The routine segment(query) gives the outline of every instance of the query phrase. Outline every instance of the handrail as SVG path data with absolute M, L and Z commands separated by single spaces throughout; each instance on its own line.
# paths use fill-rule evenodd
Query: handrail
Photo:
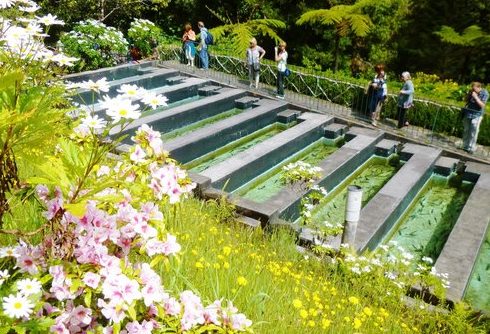
M 317 110 L 323 109 L 342 116 L 366 119 L 369 115 L 367 110 L 371 99 L 365 92 L 365 86 L 360 84 L 326 77 L 314 72 L 306 73 L 295 66 L 288 66 L 292 74 L 284 80 L 289 96 L 299 103 Z M 414 106 L 410 109 L 409 116 L 410 127 L 404 130 L 405 134 L 428 143 L 438 142 L 443 147 L 460 147 L 463 127 L 460 115 L 461 106 L 440 103 L 426 99 L 414 99 Z M 222 79 L 230 81 L 232 76 L 239 80 L 248 80 L 248 69 L 245 59 L 222 54 L 214 49 L 209 59 L 210 68 L 228 77 Z M 490 117 L 484 117 L 480 129 L 479 144 L 488 146 L 479 149 L 477 155 L 485 159 L 490 159 L 490 136 Z M 265 59 L 261 64 L 260 82 L 270 87 L 276 87 L 277 69 L 275 62 Z M 398 96 L 394 94 L 389 94 L 382 108 L 382 115 L 388 124 L 394 125 L 397 119 L 398 108 L 397 103 Z M 184 62 L 182 49 L 178 46 L 172 45 L 160 46 L 160 60 L 165 61 L 173 61 Z M 197 57 L 195 65 L 199 66 L 199 61 Z

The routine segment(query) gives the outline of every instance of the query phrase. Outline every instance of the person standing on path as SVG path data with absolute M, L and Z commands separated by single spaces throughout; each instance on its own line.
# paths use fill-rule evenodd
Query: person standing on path
M 195 46 L 194 43 L 196 39 L 196 35 L 192 28 L 191 24 L 187 23 L 184 27 L 184 33 L 182 38 L 184 51 L 188 66 L 194 67 L 194 60 L 196 52 Z
M 254 85 L 257 90 L 258 89 L 260 69 L 260 61 L 264 56 L 266 52 L 262 47 L 258 46 L 255 38 L 252 38 L 249 43 L 249 48 L 247 48 L 246 55 L 249 75 L 250 87 L 251 89 Z
M 201 69 L 206 70 L 209 68 L 209 59 L 208 46 L 206 43 L 207 36 L 208 32 L 204 25 L 203 21 L 199 21 L 198 24 L 200 31 L 199 57 L 201 62 Z
M 412 84 L 410 73 L 405 71 L 401 74 L 401 79 L 404 83 L 402 88 L 399 93 L 398 98 L 398 128 L 410 125 L 406 119 L 406 115 L 407 111 L 413 104 L 414 85 Z
M 278 68 L 277 77 L 277 98 L 284 99 L 284 82 L 285 74 L 287 67 L 287 62 L 288 54 L 286 50 L 286 42 L 282 41 L 274 48 L 275 56 L 275 60 L 277 63 L 277 70 Z
M 368 109 L 371 120 L 371 125 L 377 126 L 377 121 L 379 120 L 380 116 L 381 109 L 385 100 L 387 96 L 387 89 L 386 78 L 384 69 L 384 65 L 380 64 L 375 66 L 376 77 L 370 82 L 366 91 L 368 96 Z
M 487 90 L 482 88 L 481 83 L 477 82 L 473 82 L 471 85 L 471 89 L 467 97 L 467 103 L 463 110 L 463 124 L 464 128 L 463 135 L 463 149 L 467 152 L 472 154 L 475 150 L 480 125 L 484 115 L 485 107 L 489 94 Z

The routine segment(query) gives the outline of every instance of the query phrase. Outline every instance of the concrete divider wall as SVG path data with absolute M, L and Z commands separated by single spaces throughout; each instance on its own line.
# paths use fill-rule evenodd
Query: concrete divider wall
M 186 163 L 247 135 L 273 123 L 277 120 L 277 113 L 286 109 L 288 104 L 277 101 L 265 100 L 261 100 L 254 108 L 246 110 L 239 114 L 217 122 L 195 131 L 188 135 L 180 137 L 165 143 L 165 146 L 169 151 L 173 157 L 182 163 Z M 196 102 L 201 104 L 204 99 Z M 213 96 L 209 98 L 214 98 L 218 96 Z
M 374 249 L 399 218 L 415 197 L 417 193 L 427 181 L 432 173 L 434 166 L 442 151 L 439 149 L 413 144 L 406 144 L 401 155 L 409 160 L 402 167 L 369 202 L 361 211 L 361 217 L 359 221 L 355 241 L 355 247 L 361 252 L 367 249 Z
M 305 113 L 297 119 L 302 122 L 294 126 L 227 160 L 204 171 L 203 175 L 210 177 L 214 187 L 222 189 L 226 182 L 226 191 L 232 191 L 274 166 L 286 158 L 300 150 L 316 140 L 322 137 L 324 132 L 322 126 L 333 121 L 333 117 L 310 113 Z
M 204 80 L 197 78 L 187 78 L 184 83 L 179 84 L 171 86 L 166 86 L 150 90 L 156 94 L 162 94 L 165 96 L 171 96 L 174 103 L 175 102 L 190 97 L 197 96 L 197 93 L 200 88 L 208 84 L 208 82 Z M 91 110 L 95 113 L 100 113 L 104 110 L 102 107 L 102 103 L 99 102 L 91 106 Z M 160 111 L 165 112 L 173 108 Z M 169 99 L 168 103 L 172 103 Z M 143 103 L 137 102 L 141 105 Z M 157 111 L 161 109 L 160 107 Z
M 472 191 L 435 264 L 437 272 L 449 274 L 450 286 L 447 291 L 447 299 L 454 301 L 458 301 L 463 298 L 481 247 L 485 239 L 490 223 L 490 207 L 489 203 L 490 195 L 490 166 L 470 162 L 466 162 L 465 178 L 470 180 L 476 182 Z
M 200 88 L 207 86 L 210 82 L 204 79 L 196 78 L 189 77 L 184 79 L 180 82 L 172 85 L 160 87 L 155 89 L 151 89 L 150 91 L 156 94 L 161 94 L 168 98 L 168 103 L 174 103 L 189 97 L 197 96 Z
M 244 90 L 224 88 L 220 90 L 219 94 L 206 97 L 202 99 L 172 108 L 168 109 L 164 111 L 147 116 L 134 121 L 125 129 L 122 135 L 134 133 L 137 128 L 144 124 L 151 126 L 155 130 L 165 133 L 181 127 L 234 108 L 234 101 L 247 93 Z M 111 131 L 111 135 L 120 132 L 120 128 L 116 128 Z M 126 144 L 129 141 L 125 140 Z
M 370 157 L 374 154 L 376 145 L 383 137 L 382 131 L 353 127 L 345 134 L 352 139 L 318 165 L 322 170 L 322 177 L 316 183 L 324 187 L 329 191 L 333 189 L 352 173 Z M 306 192 L 299 193 L 289 188 L 285 188 L 267 202 L 275 206 L 279 209 L 281 218 L 286 220 L 293 221 L 298 217 L 301 198 L 306 195 Z
M 175 70 L 162 69 L 158 69 L 158 70 L 141 75 L 132 76 L 117 80 L 109 82 L 110 87 L 109 91 L 102 94 L 114 97 L 119 94 L 117 91 L 122 84 L 133 84 L 143 88 L 148 89 L 159 87 L 167 84 L 166 79 L 173 76 L 177 75 L 179 72 Z M 73 97 L 74 101 L 84 104 L 94 103 L 94 102 L 98 101 L 99 95 L 95 94 L 95 96 L 92 91 L 86 90 L 82 90 L 78 92 L 78 94 Z M 95 98 L 95 101 L 92 100 Z
M 138 64 L 134 64 L 130 63 L 108 68 L 99 69 L 95 70 L 87 71 L 80 73 L 70 74 L 62 77 L 63 79 L 72 82 L 79 82 L 91 80 L 96 81 L 105 77 L 109 80 L 114 80 L 114 78 L 120 78 L 134 75 L 138 73 L 143 74 L 137 71 L 141 69 L 145 69 L 156 65 L 156 61 L 143 61 Z

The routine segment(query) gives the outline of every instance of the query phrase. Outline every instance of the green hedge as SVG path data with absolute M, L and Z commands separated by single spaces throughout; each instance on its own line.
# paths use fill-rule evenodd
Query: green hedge
M 366 114 L 367 104 L 367 97 L 365 93 L 365 88 L 360 85 L 334 79 L 311 73 L 300 67 L 290 66 L 292 73 L 286 80 L 287 89 L 303 94 L 326 100 L 352 109 L 353 113 Z M 458 137 L 462 137 L 463 127 L 460 115 L 461 106 L 446 105 L 427 100 L 414 100 L 414 106 L 408 111 L 408 118 L 411 124 L 433 131 L 438 134 Z M 246 79 L 248 75 L 244 60 L 232 57 L 220 55 L 211 55 L 210 62 L 211 68 Z M 275 87 L 276 81 L 276 65 L 269 61 L 265 61 L 262 65 L 261 72 L 261 82 Z M 383 108 L 382 115 L 386 118 L 397 119 L 397 96 L 390 94 Z M 174 46 L 160 48 L 160 56 L 162 60 L 177 60 L 182 62 L 182 51 Z M 482 145 L 490 145 L 490 117 L 485 117 L 482 121 L 478 143 Z

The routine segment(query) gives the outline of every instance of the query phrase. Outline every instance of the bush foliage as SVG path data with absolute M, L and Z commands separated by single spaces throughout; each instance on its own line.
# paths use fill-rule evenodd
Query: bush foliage
M 153 48 L 157 46 L 159 40 L 161 35 L 161 29 L 152 22 L 148 20 L 142 19 L 135 19 L 131 24 L 131 26 L 128 31 L 128 36 L 130 43 L 137 47 L 140 51 L 143 57 L 151 56 L 153 52 Z
M 60 48 L 67 54 L 80 59 L 72 70 L 77 71 L 97 69 L 103 67 L 113 66 L 126 59 L 128 48 L 128 43 L 121 32 L 98 21 L 94 20 L 81 21 L 73 30 L 61 36 L 60 41 Z

